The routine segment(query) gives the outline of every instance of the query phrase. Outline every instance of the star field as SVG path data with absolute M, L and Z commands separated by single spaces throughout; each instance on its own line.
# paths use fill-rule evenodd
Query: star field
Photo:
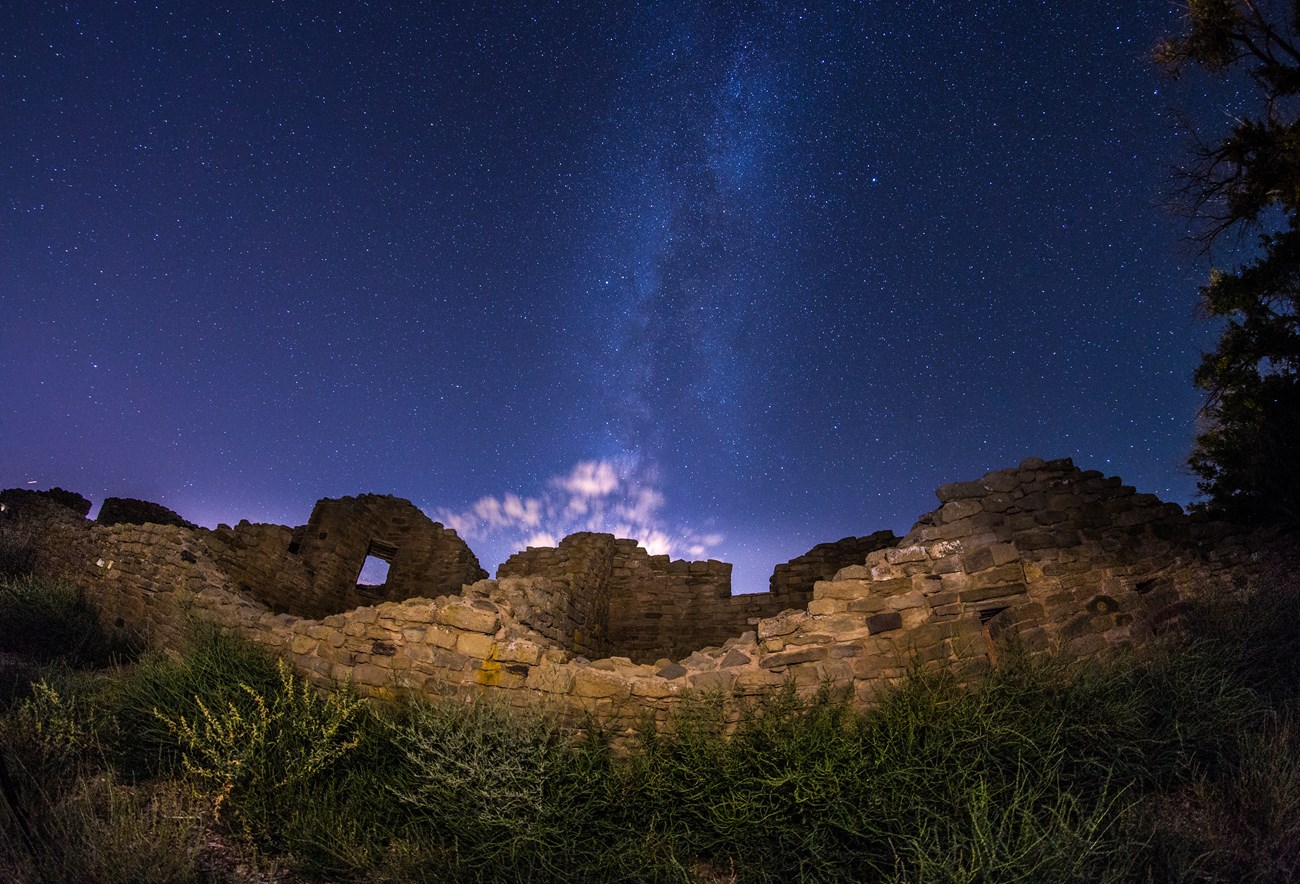
M 1171 107 L 1217 124 L 1225 90 L 1162 81 L 1145 56 L 1178 22 L 1166 0 L 1110 5 L 1018 1 L 994 6 L 946 3 L 506 5 L 285 3 L 220 11 L 205 4 L 10 4 L 0 18 L 0 487 L 61 485 L 91 496 L 145 496 L 206 525 L 243 518 L 302 524 L 316 498 L 371 491 L 403 495 L 461 531 L 489 570 L 522 544 L 590 528 L 630 534 L 675 557 L 711 556 L 737 562 L 737 589 L 761 589 L 773 566 L 824 540 L 907 525 L 933 505 L 932 488 L 1036 456 L 1067 457 L 1184 504 L 1195 488 L 1184 466 L 1199 403 L 1189 372 L 1215 332 L 1193 316 L 1204 268 L 1180 242 L 1181 226 L 1159 203 L 1183 148 Z

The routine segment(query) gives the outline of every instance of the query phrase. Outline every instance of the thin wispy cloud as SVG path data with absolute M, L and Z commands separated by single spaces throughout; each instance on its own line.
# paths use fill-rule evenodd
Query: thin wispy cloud
M 516 542 L 516 550 L 529 546 L 554 546 L 567 535 L 583 531 L 611 533 L 619 537 L 635 539 L 653 555 L 667 554 L 676 558 L 704 558 L 723 541 L 723 534 L 702 532 L 671 522 L 665 514 L 667 498 L 654 484 L 654 471 L 635 462 L 605 459 L 579 462 L 567 473 L 550 478 L 536 494 L 527 497 L 514 493 L 483 497 L 461 512 L 439 507 L 434 516 L 468 541 L 487 540 L 497 544 Z

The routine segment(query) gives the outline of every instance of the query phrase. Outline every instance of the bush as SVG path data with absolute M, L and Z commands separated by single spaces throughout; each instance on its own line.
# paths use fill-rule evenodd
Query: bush
M 307 682 L 296 677 L 287 663 L 277 661 L 279 684 L 267 696 L 245 683 L 238 684 L 243 696 L 210 707 L 200 695 L 193 697 L 198 713 L 192 717 L 153 711 L 179 743 L 183 770 L 211 800 L 215 817 L 228 802 L 237 814 L 263 821 L 274 816 L 274 808 L 284 803 L 282 793 L 299 789 L 358 745 L 355 721 L 361 702 L 344 690 L 321 695 Z
M 108 689 L 123 736 L 114 757 L 121 771 L 132 777 L 171 775 L 180 771 L 182 747 L 167 722 L 185 719 L 192 722 L 203 717 L 202 707 L 221 709 L 232 703 L 242 710 L 251 699 L 243 686 L 264 697 L 276 693 L 281 683 L 275 659 L 258 647 L 206 625 L 195 624 L 184 652 L 179 658 L 169 658 L 152 652 L 121 672 Z
M 576 744 L 551 716 L 541 711 L 523 713 L 482 701 L 474 703 L 416 703 L 392 733 L 408 762 L 402 780 L 390 789 L 414 814 L 421 831 L 412 834 L 442 866 L 433 878 L 449 876 L 457 880 L 561 880 L 581 877 L 606 860 L 600 839 L 591 836 L 606 808 L 605 798 L 610 758 L 604 738 L 598 732 Z
M 637 741 L 616 751 L 596 726 L 574 731 L 543 711 L 521 712 L 487 702 L 371 707 L 344 691 L 323 696 L 256 646 L 209 629 L 197 629 L 185 654 L 87 674 L 52 666 L 0 720 L 0 736 L 42 844 L 76 843 L 39 875 L 22 855 L 18 824 L 0 807 L 0 878 L 109 880 L 153 874 L 128 854 L 131 839 L 149 839 L 136 852 L 178 881 L 201 871 L 203 834 L 324 880 L 730 881 L 1300 881 L 1300 724 L 1288 633 L 1289 597 L 1280 591 L 1270 601 L 1256 596 L 1249 617 L 1233 604 L 1190 611 L 1191 636 L 1138 661 L 1086 666 L 1013 658 L 976 687 L 964 689 L 949 674 L 916 671 L 864 712 L 830 686 L 805 697 L 792 685 L 739 709 L 739 721 L 720 696 L 700 695 L 681 703 L 665 734 L 647 724 Z

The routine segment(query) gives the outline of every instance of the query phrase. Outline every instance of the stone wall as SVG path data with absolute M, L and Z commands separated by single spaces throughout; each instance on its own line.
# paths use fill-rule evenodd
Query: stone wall
M 716 635 L 719 642 L 741 631 L 745 622 L 727 618 L 726 599 L 730 598 L 731 565 L 717 561 L 693 562 L 671 560 L 667 555 L 652 556 L 634 540 L 618 539 L 609 534 L 581 533 L 566 537 L 557 548 L 531 548 L 511 557 L 498 570 L 498 578 L 537 578 L 570 595 L 568 610 L 582 614 L 569 625 L 583 641 L 559 641 L 562 645 L 585 655 L 621 655 L 644 662 L 683 653 L 707 643 Z
M 493 598 L 509 604 L 521 623 L 535 630 L 558 646 L 591 658 L 607 656 L 610 648 L 609 629 L 611 576 L 614 569 L 617 544 L 612 535 L 583 532 L 566 537 L 556 548 L 534 547 L 515 554 L 498 568 L 498 580 L 478 584 L 479 591 L 492 586 Z
M 39 573 L 59 579 L 73 579 L 79 576 L 84 563 L 97 555 L 86 529 L 88 523 L 84 517 L 90 508 L 89 500 L 83 509 L 77 500 L 68 505 L 61 489 L 50 489 L 56 493 L 17 489 L 0 490 L 0 530 L 9 544 L 31 547 L 34 554 L 29 564 Z
M 817 581 L 829 579 L 842 568 L 863 563 L 870 552 L 897 544 L 899 538 L 891 531 L 886 530 L 862 537 L 847 537 L 838 541 L 818 544 L 806 553 L 776 567 L 769 581 L 770 593 L 792 602 L 784 607 L 802 607 L 811 600 L 814 586 Z
M 224 525 L 204 537 L 207 548 L 240 588 L 278 612 L 318 617 L 381 601 L 458 592 L 462 586 L 487 577 L 471 550 L 454 531 L 434 522 L 408 501 L 385 494 L 318 500 L 307 525 L 298 528 L 241 522 L 234 529 Z M 359 586 L 357 580 L 367 557 L 372 555 L 389 563 L 387 578 L 382 586 Z
M 904 538 L 817 582 L 807 606 L 760 616 L 750 630 L 735 615 L 774 602 L 724 597 L 723 569 L 705 567 L 691 585 L 691 563 L 671 563 L 603 535 L 582 535 L 551 551 L 527 550 L 496 580 L 479 580 L 461 592 L 383 602 L 315 618 L 277 612 L 240 589 L 211 533 L 159 525 L 98 527 L 72 515 L 48 520 L 36 539 L 43 564 L 80 584 L 113 626 L 146 633 L 162 648 L 180 648 L 187 615 L 215 622 L 281 653 L 323 686 L 349 680 L 365 693 L 376 697 L 490 695 L 513 707 L 543 703 L 575 722 L 592 712 L 617 731 L 628 731 L 644 718 L 664 723 L 685 691 L 710 689 L 734 698 L 753 697 L 792 679 L 800 690 L 813 691 L 825 679 L 851 687 L 857 703 L 867 705 L 914 664 L 951 667 L 965 680 L 985 672 L 1012 639 L 1027 652 L 1096 660 L 1142 646 L 1177 621 L 1188 600 L 1206 593 L 1233 593 L 1247 598 L 1278 573 L 1293 574 L 1300 565 L 1300 539 L 1295 534 L 1251 533 L 1186 516 L 1176 507 L 1068 462 L 1029 459 L 1019 466 L 939 489 L 940 508 L 922 517 Z M 649 648 L 636 660 L 615 648 L 615 623 L 638 621 L 652 603 L 675 609 L 670 617 L 708 644 L 649 661 Z M 678 586 L 708 589 L 690 611 L 722 610 L 717 622 L 739 630 L 720 642 L 676 610 Z M 285 537 L 263 527 L 242 525 L 230 532 L 247 539 L 249 549 L 274 549 Z M 23 513 L 15 506 L 0 514 L 0 531 L 22 523 Z M 666 641 L 648 630 L 636 641 Z M 603 619 L 609 628 L 603 639 L 595 627 Z M 619 594 L 634 593 L 625 607 Z
M 312 599 L 314 575 L 302 558 L 291 551 L 306 527 L 294 529 L 274 524 L 253 523 L 243 520 L 234 527 L 219 525 L 214 531 L 201 535 L 201 541 L 218 566 L 227 574 L 235 588 L 279 613 L 307 614 L 312 612 L 331 613 L 344 603 L 339 599 Z
M 816 546 L 811 552 L 777 568 L 772 580 L 773 592 L 732 596 L 730 564 L 718 561 L 689 562 L 651 555 L 634 541 L 607 534 L 581 533 L 567 537 L 555 548 L 530 548 L 514 555 L 497 570 L 501 587 L 523 587 L 512 581 L 528 578 L 527 591 L 536 594 L 544 591 L 549 603 L 527 602 L 531 618 L 523 621 L 562 646 L 586 656 L 623 656 L 642 663 L 683 657 L 700 648 L 719 645 L 755 626 L 758 620 L 789 608 L 805 606 L 811 599 L 814 583 L 848 564 L 861 563 L 869 552 L 899 539 L 888 531 Z
M 36 507 L 47 503 L 60 506 L 70 510 L 78 517 L 86 517 L 92 507 L 92 502 L 80 494 L 56 487 L 45 490 L 37 490 L 16 488 L 0 491 L 0 505 L 9 506 L 32 502 Z
M 410 502 L 388 495 L 364 495 L 318 501 L 295 551 L 312 577 L 310 596 L 316 607 L 300 611 L 305 614 L 335 613 L 363 604 L 460 591 L 460 587 L 488 576 L 473 554 L 455 532 L 433 521 Z M 367 556 L 374 556 L 389 563 L 387 579 L 383 586 L 362 588 L 356 582 Z

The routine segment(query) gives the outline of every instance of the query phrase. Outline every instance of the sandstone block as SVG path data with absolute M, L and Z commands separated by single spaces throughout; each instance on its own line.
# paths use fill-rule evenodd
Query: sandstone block
M 930 564 L 930 571 L 935 574 L 952 573 L 962 570 L 961 562 L 958 556 L 953 555 L 934 560 Z
M 1002 584 L 959 591 L 958 596 L 961 602 L 970 603 L 984 601 L 999 598 L 1013 598 L 1027 594 L 1027 587 L 1022 583 L 1016 584 Z
M 660 678 L 644 678 L 631 681 L 631 692 L 633 696 L 651 699 L 662 699 L 678 695 L 681 691 L 681 686 Z
M 983 499 L 983 507 L 987 512 L 996 513 L 1002 513 L 1012 509 L 1015 503 L 1011 495 L 1004 493 L 991 493 Z
M 940 501 L 946 503 L 966 498 L 973 498 L 982 497 L 985 493 L 984 483 L 977 482 L 958 482 L 942 485 L 936 491 L 936 495 Z
M 351 668 L 351 677 L 354 684 L 361 686 L 381 687 L 389 685 L 392 680 L 392 672 L 387 668 L 370 663 L 362 663 Z
M 827 651 L 827 645 L 809 645 L 767 655 L 760 658 L 759 664 L 761 668 L 768 669 L 802 663 L 819 661 L 825 658 Z
M 1015 561 L 1019 558 L 1019 552 L 1014 543 L 996 543 L 987 547 L 993 562 L 994 566 L 1002 565 Z
M 408 643 L 404 650 L 405 656 L 416 663 L 432 663 L 434 659 L 434 648 L 429 645 L 421 643 Z
M 939 521 L 945 526 L 977 515 L 983 512 L 983 508 L 979 500 L 964 499 L 953 501 L 942 506 L 938 512 Z
M 661 678 L 669 680 L 684 677 L 687 673 L 686 668 L 677 663 L 670 663 L 658 670 L 657 675 Z
M 886 550 L 886 562 L 893 565 L 897 565 L 912 562 L 922 562 L 930 558 L 925 546 L 917 544 L 897 547 Z
M 806 613 L 798 611 L 785 611 L 774 617 L 759 620 L 757 627 L 758 638 L 764 640 L 775 637 L 787 635 L 794 632 L 806 620 Z
M 896 612 L 889 612 L 874 615 L 867 618 L 867 625 L 869 633 L 873 635 L 902 628 L 902 616 Z
M 849 601 L 847 610 L 851 613 L 876 613 L 885 610 L 886 605 L 885 598 L 877 595 L 874 595 L 863 598 L 856 599 Z
M 512 662 L 529 665 L 535 665 L 540 662 L 542 655 L 542 648 L 534 642 L 521 639 L 514 639 L 498 644 L 494 654 L 495 659 L 505 662 Z
M 908 592 L 891 596 L 886 599 L 886 607 L 891 610 L 896 611 L 901 611 L 922 606 L 925 600 L 922 592 L 917 590 L 913 590 Z
M 574 682 L 574 671 L 562 664 L 554 664 L 549 663 L 531 668 L 527 680 L 527 685 L 532 689 L 549 694 L 566 694 L 572 689 Z
M 965 571 L 972 574 L 994 567 L 992 551 L 989 546 L 968 551 L 962 558 L 962 566 Z
M 478 633 L 495 633 L 499 625 L 499 618 L 496 610 L 486 610 L 474 606 L 462 604 L 454 604 L 441 608 L 438 613 L 439 622 L 460 629 Z
M 808 604 L 807 609 L 808 613 L 815 616 L 827 615 L 842 611 L 847 609 L 848 602 L 842 599 L 828 598 L 816 598 Z
M 631 687 L 626 681 L 616 676 L 588 668 L 580 668 L 573 673 L 573 682 L 572 693 L 577 697 L 626 699 L 631 693 Z
M 907 576 L 902 568 L 883 562 L 871 566 L 871 577 L 873 581 L 882 582 Z
M 814 584 L 813 599 L 836 599 L 845 600 L 855 598 L 866 594 L 871 591 L 875 591 L 876 587 L 869 580 L 855 579 L 838 580 L 830 581 L 818 581 Z
M 767 692 L 779 688 L 784 683 L 784 677 L 780 674 L 763 669 L 740 671 L 733 683 L 733 691 L 738 694 L 750 696 Z
M 1010 563 L 1005 565 L 993 567 L 976 573 L 971 573 L 969 585 L 973 588 L 979 588 L 1010 583 L 1023 583 L 1025 578 L 1023 569 L 1017 563 Z
M 730 692 L 736 676 L 728 672 L 719 670 L 716 671 L 691 674 L 686 679 L 692 689 L 700 691 L 713 691 Z
M 932 596 L 942 592 L 943 588 L 941 575 L 917 575 L 912 577 L 912 588 L 914 592 L 919 592 L 924 596 Z
M 467 657 L 483 659 L 488 657 L 493 652 L 494 642 L 491 636 L 476 632 L 462 632 L 457 637 L 456 650 Z
M 440 626 L 430 626 L 425 632 L 425 641 L 439 648 L 450 649 L 455 647 L 457 642 L 458 632 L 449 628 Z

